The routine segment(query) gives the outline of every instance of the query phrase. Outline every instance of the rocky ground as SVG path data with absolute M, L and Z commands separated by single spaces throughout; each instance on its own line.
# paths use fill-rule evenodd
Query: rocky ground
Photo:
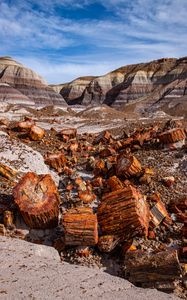
M 41 109 L 12 107 L 6 106 L 0 115 L 0 180 L 0 223 L 5 224 L 0 227 L 1 234 L 7 237 L 23 239 L 31 242 L 53 246 L 59 251 L 62 264 L 43 258 L 39 261 L 37 256 L 24 255 L 20 249 L 15 254 L 17 265 L 13 263 L 12 254 L 14 242 L 17 248 L 22 247 L 22 242 L 3 238 L 0 247 L 4 256 L 2 287 L 2 299 L 13 299 L 14 284 L 18 287 L 16 291 L 16 300 L 28 297 L 32 299 L 51 299 L 52 294 L 65 299 L 98 298 L 108 299 L 130 297 L 134 299 L 149 299 L 154 296 L 163 299 L 170 299 L 168 294 L 160 294 L 155 290 L 137 289 L 122 278 L 110 276 L 97 270 L 98 268 L 113 275 L 127 278 L 132 281 L 132 273 L 128 278 L 126 269 L 128 255 L 140 251 L 145 254 L 173 251 L 175 259 L 171 262 L 172 272 L 177 273 L 166 282 L 152 286 L 165 291 L 175 292 L 175 294 L 185 298 L 186 288 L 186 206 L 187 192 L 186 188 L 187 178 L 187 156 L 185 140 L 186 130 L 186 120 L 177 118 L 167 121 L 171 118 L 163 113 L 158 113 L 148 119 L 135 116 L 128 116 L 105 106 L 85 109 L 79 107 L 69 108 L 48 107 Z M 21 177 L 30 171 L 38 175 L 47 173 L 51 175 L 58 189 L 60 200 L 58 222 L 54 228 L 43 227 L 36 229 L 30 227 L 31 223 L 23 221 L 23 214 L 15 204 L 16 199 L 12 194 L 13 188 L 20 183 Z M 102 238 L 111 235 L 105 228 L 104 212 L 99 218 L 98 210 L 102 211 L 102 198 L 112 192 L 114 201 L 119 189 L 128 189 L 129 185 L 145 196 L 144 200 L 149 210 L 153 211 L 153 215 L 146 220 L 145 215 L 138 219 L 133 219 L 134 224 L 139 221 L 144 230 L 136 234 L 128 230 L 121 220 L 118 228 L 112 232 L 112 240 L 109 244 L 110 251 L 106 251 L 101 242 Z M 90 208 L 98 215 L 99 225 L 99 231 L 94 231 L 92 222 L 88 224 L 88 229 L 73 228 L 73 235 L 68 233 L 69 221 L 74 226 L 74 215 L 65 223 L 68 213 L 72 208 L 79 212 L 80 208 Z M 26 122 L 31 122 L 45 130 L 44 135 L 35 139 L 31 138 L 30 129 L 21 130 L 18 123 L 26 118 Z M 54 287 L 49 289 L 45 298 L 34 277 L 34 271 L 39 275 L 41 285 L 50 286 L 42 274 L 45 273 L 49 280 L 53 277 Z M 124 176 L 119 172 L 123 162 L 119 165 L 120 158 L 133 157 L 137 159 L 130 170 L 123 169 L 123 173 L 127 172 L 128 176 Z M 31 274 L 26 284 L 29 289 L 21 288 L 22 268 L 30 270 Z M 169 136 L 170 143 L 161 141 L 158 136 L 172 129 L 176 135 Z M 77 132 L 70 137 L 59 132 L 68 128 L 76 128 Z M 6 224 L 5 211 L 11 212 L 14 216 L 11 224 Z M 142 280 L 133 282 L 139 286 L 145 287 L 147 283 Z M 71 266 L 66 263 L 88 266 L 92 269 Z M 129 233 L 125 236 L 121 235 L 120 226 Z M 50 158 L 50 154 L 61 153 L 61 157 Z M 78 270 L 80 281 L 74 281 Z M 117 210 L 114 219 L 121 219 Z M 145 273 L 150 271 L 153 266 L 148 265 Z M 108 181 L 112 176 L 116 176 L 113 182 Z M 157 214 L 154 208 L 159 202 Z M 12 283 L 8 282 L 12 271 Z M 152 224 L 147 227 L 147 220 Z M 91 220 L 92 214 L 86 217 Z M 10 260 L 10 268 L 6 267 Z M 62 280 L 59 284 L 60 273 Z M 84 243 L 82 241 L 85 230 Z M 98 237 L 99 232 L 99 242 L 97 247 Z M 167 269 L 167 264 L 163 267 Z

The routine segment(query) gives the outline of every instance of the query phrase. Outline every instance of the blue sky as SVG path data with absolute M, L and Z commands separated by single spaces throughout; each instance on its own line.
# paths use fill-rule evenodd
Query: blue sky
M 84 0 L 80 1 L 68 0 L 26 0 L 0 0 L 0 35 L 1 39 L 0 56 L 11 56 L 36 71 L 41 75 L 50 83 L 59 83 L 66 82 L 83 75 L 101 75 L 107 72 L 124 65 L 133 63 L 144 62 L 163 57 L 179 57 L 187 55 L 187 0 L 181 0 Z

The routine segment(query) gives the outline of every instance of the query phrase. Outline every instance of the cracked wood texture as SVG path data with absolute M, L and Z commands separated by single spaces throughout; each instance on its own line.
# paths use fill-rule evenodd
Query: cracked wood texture
M 97 218 L 96 214 L 94 214 L 91 208 L 87 207 L 80 207 L 78 208 L 73 208 L 66 212 L 63 216 L 63 224 L 65 232 L 65 243 L 66 245 L 77 246 L 81 245 L 82 246 L 93 246 L 97 244 L 98 240 Z
M 16 205 L 17 204 L 25 222 L 30 228 L 49 228 L 54 227 L 58 225 L 59 205 L 59 198 L 57 189 L 55 184 L 53 180 L 49 174 L 45 175 L 37 175 L 29 171 L 27 174 L 23 176 L 19 183 L 17 184 L 13 190 L 13 194 Z
M 100 204 L 98 208 L 98 222 L 100 226 L 103 235 L 114 235 L 119 237 L 123 240 L 127 240 L 132 237 L 136 235 L 143 235 L 147 236 L 148 231 L 149 217 L 149 209 L 145 199 L 136 188 L 130 186 L 104 195 Z

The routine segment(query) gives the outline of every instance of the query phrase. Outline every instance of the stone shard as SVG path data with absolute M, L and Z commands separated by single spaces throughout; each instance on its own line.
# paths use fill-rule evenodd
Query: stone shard
M 131 282 L 140 286 L 145 287 L 152 287 L 164 290 L 164 283 L 170 283 L 169 287 L 175 289 L 175 286 L 170 284 L 181 277 L 181 268 L 179 262 L 178 255 L 176 250 L 166 250 L 168 251 L 163 251 L 156 253 L 145 252 L 139 251 L 135 251 L 127 252 L 125 256 L 125 262 L 124 260 L 125 270 L 125 277 Z M 169 290 L 170 293 L 173 290 Z
M 29 135 L 32 140 L 36 141 L 40 140 L 44 137 L 45 133 L 45 130 L 35 125 L 33 125 L 30 129 Z
M 58 192 L 56 186 L 54 182 L 49 174 L 45 175 L 37 175 L 34 173 L 30 172 L 23 176 L 19 183 L 15 186 L 13 190 L 13 194 L 15 202 L 19 208 L 25 222 L 30 228 L 41 229 L 54 227 L 58 225 L 59 205 L 59 199 Z
M 137 160 L 138 159 L 134 156 L 131 156 L 122 154 L 118 157 L 116 167 L 116 172 L 117 176 L 129 177 L 139 175 L 142 169 L 141 163 Z
M 65 243 L 66 245 L 77 246 L 93 246 L 97 244 L 98 240 L 97 215 L 93 213 L 93 212 L 91 208 L 87 207 L 81 207 L 77 208 L 73 208 L 66 212 L 63 216 L 63 224 L 65 232 Z
M 98 207 L 98 222 L 101 229 L 103 235 L 114 235 L 121 238 L 121 240 L 128 240 L 134 236 L 139 235 L 143 235 L 147 236 L 148 232 L 149 216 L 149 209 L 145 199 L 136 188 L 130 186 L 104 195 L 101 202 Z

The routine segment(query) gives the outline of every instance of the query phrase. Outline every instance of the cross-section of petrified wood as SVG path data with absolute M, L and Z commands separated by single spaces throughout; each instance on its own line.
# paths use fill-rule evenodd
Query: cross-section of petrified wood
M 179 141 L 185 140 L 186 136 L 184 129 L 180 128 L 175 128 L 170 130 L 169 130 L 162 133 L 158 136 L 159 140 L 163 143 L 166 144 L 175 143 Z
M 37 126 L 33 125 L 30 130 L 30 131 L 29 135 L 32 140 L 36 141 L 40 140 L 44 137 L 45 133 L 45 130 Z
M 102 235 L 111 235 L 120 236 L 122 240 L 127 240 L 132 237 L 136 235 L 147 235 L 148 231 L 149 215 L 149 209 L 145 199 L 139 192 L 137 189 L 131 186 L 126 187 L 126 188 L 109 193 L 103 196 L 102 200 L 98 208 L 98 221 L 102 231 Z
M 92 246 L 98 243 L 98 239 L 97 218 L 96 214 L 94 214 L 91 208 L 82 207 L 78 207 L 80 208 L 71 209 L 64 214 L 63 217 L 63 224 L 65 232 L 65 244 L 68 245 L 74 245 L 79 246 L 77 245 L 86 246 Z
M 0 175 L 10 180 L 14 179 L 17 173 L 17 172 L 10 167 L 0 162 Z
M 121 155 L 120 155 L 117 161 L 116 168 L 116 174 L 119 176 L 129 177 L 138 175 L 141 172 L 142 168 L 141 164 L 137 159 L 135 156 L 131 156 L 123 154 Z
M 127 252 L 125 256 L 125 277 L 131 282 L 135 284 L 141 284 L 143 288 L 144 286 L 149 287 L 157 287 L 158 282 L 171 282 L 180 277 L 181 273 L 181 270 L 178 258 L 177 250 L 168 250 L 166 251 L 162 251 L 155 254 L 154 253 L 138 251 Z
M 66 165 L 67 161 L 66 157 L 65 157 L 64 153 L 53 153 L 51 154 L 47 154 L 45 157 L 45 163 L 49 165 L 49 166 L 53 168 L 58 172 L 62 172 L 64 166 Z
M 13 195 L 15 200 L 15 202 L 18 206 L 25 222 L 30 228 L 48 228 L 57 226 L 58 222 L 59 208 L 59 201 L 58 192 L 55 184 L 53 180 L 49 174 L 45 175 L 37 175 L 34 173 L 30 172 L 24 175 L 20 181 L 15 187 L 13 191 Z

